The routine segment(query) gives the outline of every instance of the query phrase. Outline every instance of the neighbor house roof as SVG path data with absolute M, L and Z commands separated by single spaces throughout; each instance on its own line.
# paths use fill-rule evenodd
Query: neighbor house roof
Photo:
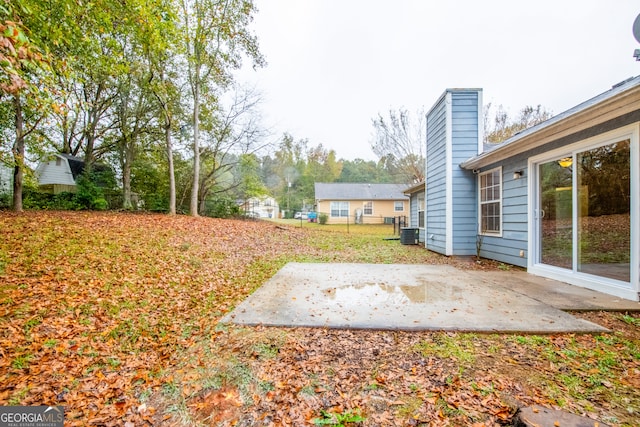
M 547 120 L 529 128 L 494 146 L 490 150 L 467 160 L 460 164 L 463 169 L 475 169 L 490 165 L 501 160 L 524 152 L 533 148 L 585 129 L 589 128 L 640 109 L 640 76 L 636 76 L 615 85 L 609 90 Z
M 85 164 L 84 159 L 69 154 L 61 153 L 57 153 L 56 155 L 63 158 L 67 159 L 74 181 L 76 180 L 78 176 L 83 173 Z
M 404 200 L 408 197 L 402 192 L 407 188 L 407 184 L 381 184 L 359 183 L 315 183 L 315 200 Z

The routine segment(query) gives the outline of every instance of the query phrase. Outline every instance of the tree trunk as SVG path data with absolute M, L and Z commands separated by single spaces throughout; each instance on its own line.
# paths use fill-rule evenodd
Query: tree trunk
M 176 198 L 175 177 L 173 157 L 172 143 L 171 132 L 171 124 L 168 118 L 166 116 L 165 135 L 166 145 L 168 161 L 169 181 L 169 215 L 176 215 Z
M 204 212 L 206 216 L 206 194 L 202 194 L 201 192 L 201 199 L 199 203 L 199 212 L 203 213 Z
M 15 212 L 23 212 L 23 207 L 22 201 L 23 185 L 24 155 L 25 153 L 24 130 L 24 121 L 22 113 L 22 108 L 19 95 L 14 95 L 15 121 L 15 128 L 16 136 L 12 150 L 14 158 L 14 167 L 13 198 L 13 208 Z
M 131 210 L 133 206 L 131 199 L 131 167 L 133 156 L 133 147 L 134 145 L 132 141 L 130 145 L 125 144 L 124 163 L 123 161 L 122 170 L 123 194 L 123 209 L 127 210 Z
M 95 155 L 94 151 L 97 138 L 96 133 L 100 118 L 99 105 L 92 104 L 88 113 L 87 128 L 85 132 L 84 138 L 86 142 L 85 149 L 85 155 L 84 162 L 85 160 L 84 175 L 89 176 L 95 160 Z M 104 83 L 102 82 L 98 84 L 94 98 L 96 103 L 100 103 L 101 96 L 104 89 Z
M 190 203 L 190 215 L 195 217 L 199 216 L 198 211 L 200 171 L 200 160 L 199 137 L 199 77 L 197 72 L 196 74 L 194 91 L 193 110 L 194 152 L 194 161 L 193 182 Z

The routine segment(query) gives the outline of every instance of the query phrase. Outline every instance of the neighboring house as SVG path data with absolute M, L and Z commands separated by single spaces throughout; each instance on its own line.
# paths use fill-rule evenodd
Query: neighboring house
M 41 191 L 54 194 L 65 192 L 76 192 L 77 188 L 77 178 L 84 172 L 85 164 L 83 159 L 72 155 L 60 153 L 57 153 L 50 156 L 48 160 L 40 163 L 36 169 L 36 176 L 38 180 L 39 187 Z M 97 173 L 105 174 L 109 177 L 113 176 L 113 171 L 109 165 L 102 163 L 95 163 L 92 170 Z M 94 182 L 100 187 L 109 187 L 108 178 Z M 132 198 L 135 206 L 137 202 L 137 194 L 132 193 Z
M 13 169 L 1 163 L 0 164 L 0 195 L 6 194 L 11 195 L 13 194 Z
M 81 158 L 66 154 L 53 154 L 48 161 L 44 161 L 39 164 L 36 169 L 36 174 L 39 186 L 42 191 L 55 194 L 63 192 L 76 192 L 76 179 L 83 172 L 85 163 Z
M 416 228 L 419 230 L 418 237 L 418 243 L 425 243 L 425 182 L 423 181 L 404 190 L 405 195 L 409 196 L 409 211 L 408 228 Z
M 484 147 L 482 143 L 482 91 L 478 89 L 447 89 L 427 114 L 426 168 L 424 224 L 425 246 L 429 249 L 447 255 L 476 255 L 524 267 L 531 273 L 637 301 L 640 293 L 640 76 L 616 85 L 611 89 L 548 120 L 519 133 L 499 145 Z M 418 201 L 420 187 L 406 189 Z
M 320 214 L 327 214 L 329 224 L 346 223 L 380 224 L 389 222 L 391 218 L 401 216 L 406 217 L 409 213 L 409 198 L 402 192 L 407 186 L 403 184 L 379 184 L 357 183 L 315 183 L 315 191 L 316 211 Z
M 240 207 L 246 213 L 261 218 L 277 218 L 279 214 L 279 206 L 277 202 L 273 197 L 267 196 L 261 196 L 257 197 L 253 197 L 242 202 Z

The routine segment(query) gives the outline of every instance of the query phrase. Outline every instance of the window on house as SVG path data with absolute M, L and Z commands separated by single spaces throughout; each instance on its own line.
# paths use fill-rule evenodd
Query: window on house
M 418 227 L 423 228 L 424 228 L 425 221 L 424 210 L 425 204 L 425 200 L 424 196 L 419 196 L 418 199 L 418 209 L 417 207 L 418 215 Z
M 395 201 L 394 204 L 394 211 L 397 212 L 403 212 L 404 210 L 404 202 L 402 201 Z
M 484 173 L 480 174 L 479 178 L 480 182 L 479 188 L 480 194 L 480 233 L 493 235 L 501 233 L 501 169 L 497 168 Z
M 334 201 L 330 203 L 331 217 L 348 217 L 349 215 L 349 202 L 343 201 Z
M 372 201 L 368 201 L 363 203 L 363 214 L 366 215 L 373 215 L 373 203 Z

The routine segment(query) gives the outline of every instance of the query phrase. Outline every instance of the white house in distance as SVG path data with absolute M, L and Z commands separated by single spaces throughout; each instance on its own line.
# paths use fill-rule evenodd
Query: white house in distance
M 1 163 L 0 164 L 0 194 L 9 194 L 9 195 L 13 194 L 13 169 Z
M 241 204 L 241 209 L 243 209 L 245 213 L 261 218 L 277 218 L 279 215 L 279 205 L 273 197 L 264 195 L 264 196 L 253 197 L 246 200 Z
M 498 145 L 484 147 L 482 135 L 482 89 L 447 89 L 427 113 L 426 184 L 404 189 L 411 199 L 411 226 L 420 228 L 425 248 L 447 255 L 477 255 L 527 268 L 530 273 L 638 301 L 640 295 L 640 75 L 615 85 L 611 89 L 520 133 Z M 424 200 L 424 210 L 420 212 L 421 200 Z

